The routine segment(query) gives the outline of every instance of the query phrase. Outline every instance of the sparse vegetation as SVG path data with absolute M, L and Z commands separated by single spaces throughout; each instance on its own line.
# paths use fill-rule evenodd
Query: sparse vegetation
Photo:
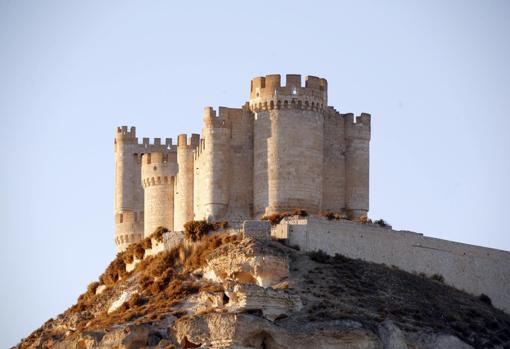
M 331 257 L 320 251 L 308 253 L 309 259 L 322 264 L 309 268 L 300 288 L 302 297 L 308 301 L 302 316 L 308 321 L 322 322 L 347 319 L 361 323 L 368 327 L 377 326 L 386 319 L 393 321 L 398 327 L 409 333 L 420 331 L 443 332 L 450 333 L 475 348 L 492 348 L 510 343 L 510 316 L 491 307 L 485 295 L 475 297 L 443 284 L 440 275 L 430 277 L 412 274 L 395 268 L 389 268 L 381 264 L 371 263 L 338 255 Z M 294 271 L 309 266 L 309 262 L 303 261 L 291 270 Z
M 316 251 L 310 252 L 308 254 L 310 258 L 311 259 L 316 262 L 321 263 L 325 263 L 329 262 L 330 258 L 324 251 L 320 250 Z
M 215 229 L 214 224 L 209 223 L 205 220 L 196 221 L 194 220 L 188 222 L 184 224 L 185 235 L 186 239 L 190 240 L 194 242 L 201 240 L 205 236 L 211 231 Z
M 326 211 L 328 212 L 321 212 L 321 215 L 329 220 L 332 220 L 336 218 L 336 217 L 335 213 L 331 211 Z
M 142 241 L 142 247 L 145 249 L 143 250 L 151 249 L 152 247 L 152 241 L 151 237 L 148 237 L 143 240 Z
M 373 223 L 380 226 L 380 227 L 387 228 L 391 228 L 391 225 L 383 219 L 377 219 L 379 220 L 375 220 Z
M 349 220 L 349 219 L 346 213 L 342 212 L 338 213 L 339 212 L 327 211 L 322 211 L 321 210 L 320 215 L 328 219 L 329 220 L 334 220 L 332 219 L 339 220 Z
M 486 304 L 492 306 L 492 301 L 490 297 L 485 294 L 482 293 L 479 297 L 480 301 L 481 301 Z
M 261 220 L 266 220 L 270 222 L 272 226 L 279 224 L 283 218 L 287 217 L 286 216 L 281 214 L 273 214 L 269 215 L 266 215 L 261 218 Z
M 140 323 L 163 319 L 168 314 L 183 316 L 185 312 L 178 310 L 181 300 L 202 290 L 210 292 L 223 292 L 223 287 L 218 284 L 212 284 L 204 280 L 192 278 L 192 272 L 206 265 L 209 254 L 226 244 L 237 244 L 241 239 L 239 235 L 219 234 L 214 236 L 204 236 L 195 243 L 186 245 L 182 244 L 169 251 L 164 252 L 146 258 L 138 264 L 132 272 L 127 273 L 125 269 L 126 252 L 119 253 L 114 261 L 112 261 L 100 278 L 100 282 L 94 282 L 89 285 L 86 292 L 78 298 L 78 302 L 66 311 L 63 315 L 79 314 L 77 327 L 78 331 L 86 327 L 91 330 L 96 329 L 107 328 L 113 324 L 117 324 L 129 321 Z M 109 314 L 106 311 L 112 298 L 119 297 L 112 294 L 114 287 L 122 280 L 122 285 L 129 285 L 137 291 L 115 311 Z M 109 287 L 99 295 L 94 295 L 99 284 L 104 284 Z M 143 242 L 136 244 L 143 249 Z M 98 308 L 98 304 L 104 304 Z
M 287 212 L 277 213 L 269 215 L 265 215 L 260 219 L 262 220 L 266 220 L 270 222 L 273 226 L 279 224 L 284 218 L 293 216 L 306 217 L 308 216 L 308 212 L 306 210 L 297 208 L 291 212 Z
M 431 279 L 438 282 L 443 283 L 444 283 L 444 277 L 442 275 L 438 274 L 434 274 L 429 278 Z
M 293 215 L 301 217 L 306 217 L 308 216 L 308 212 L 306 210 L 302 209 L 296 209 L 293 211 Z
M 163 241 L 163 234 L 168 232 L 169 231 L 167 228 L 160 226 L 152 233 L 150 237 L 159 243 L 162 243 Z
M 229 224 L 228 221 L 219 221 L 214 223 L 213 222 L 214 230 L 227 229 Z

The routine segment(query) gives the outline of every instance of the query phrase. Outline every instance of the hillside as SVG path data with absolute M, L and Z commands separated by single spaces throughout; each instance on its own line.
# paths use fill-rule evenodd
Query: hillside
M 132 256 L 120 253 L 98 281 L 91 284 L 75 304 L 55 319 L 51 319 L 15 347 L 22 348 L 247 348 L 267 349 L 299 348 L 510 348 L 510 315 L 491 307 L 489 298 L 472 296 L 443 284 L 440 278 L 431 279 L 385 266 L 346 258 L 341 256 L 329 257 L 319 252 L 307 254 L 277 242 L 251 238 L 244 234 L 222 234 L 204 237 L 196 242 L 186 241 L 172 250 L 147 257 L 128 274 L 124 266 L 132 260 Z M 140 243 L 129 252 L 143 256 L 147 244 Z

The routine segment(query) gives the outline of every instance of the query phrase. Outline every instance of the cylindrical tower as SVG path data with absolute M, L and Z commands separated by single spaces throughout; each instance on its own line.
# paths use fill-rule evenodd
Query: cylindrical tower
M 194 218 L 193 202 L 194 190 L 194 149 L 199 146 L 200 138 L 199 134 L 192 134 L 190 144 L 187 143 L 187 135 L 185 134 L 178 135 L 177 154 L 178 174 L 177 174 L 175 186 L 174 219 L 174 231 L 182 231 L 184 224 Z
M 324 117 L 323 112 L 327 105 L 327 80 L 311 76 L 305 77 L 305 86 L 301 87 L 301 75 L 286 75 L 286 86 L 281 86 L 280 75 L 269 75 L 251 80 L 250 107 L 254 114 L 254 215 L 258 216 L 301 208 L 315 214 L 320 210 L 322 195 L 323 147 L 324 137 Z
M 114 142 L 115 164 L 115 201 L 114 205 L 115 221 L 115 240 L 117 252 L 124 251 L 129 244 L 140 241 L 143 237 L 143 189 L 140 182 L 140 147 L 137 140 L 135 127 L 122 126 L 117 128 Z
M 359 116 L 355 120 L 353 114 L 346 114 L 345 117 L 346 163 L 346 206 L 347 214 L 352 218 L 359 218 L 367 215 L 369 208 L 369 146 L 371 131 L 371 118 L 370 114 L 363 113 Z
M 339 213 L 345 211 L 345 187 L 346 183 L 345 174 L 345 121 L 343 116 L 332 107 L 328 107 L 324 114 L 325 115 L 324 134 L 324 152 L 323 175 L 323 194 L 321 210 L 327 212 L 334 212 Z
M 200 179 L 203 183 L 201 187 L 202 192 L 200 193 L 203 210 L 206 219 L 210 221 L 215 221 L 224 219 L 226 215 L 229 197 L 230 159 L 230 129 L 225 120 L 220 117 L 216 117 L 215 111 L 210 107 L 206 107 L 204 111 L 204 124 L 202 136 L 204 144 L 200 155 L 203 160 L 200 170 Z
M 141 178 L 144 191 L 144 233 L 145 237 L 149 236 L 153 233 L 155 229 L 161 226 L 173 231 L 174 195 L 174 178 L 177 172 L 176 152 L 154 152 L 142 155 Z

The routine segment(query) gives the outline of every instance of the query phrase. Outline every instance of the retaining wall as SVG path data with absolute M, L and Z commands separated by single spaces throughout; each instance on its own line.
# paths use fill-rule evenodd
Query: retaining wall
M 350 258 L 358 258 L 366 261 L 395 266 L 405 271 L 430 275 L 439 274 L 443 276 L 445 283 L 477 296 L 483 293 L 489 296 L 496 307 L 510 313 L 510 252 L 433 238 L 409 231 L 397 231 L 368 224 L 362 224 L 343 220 L 337 221 L 311 217 L 306 219 L 291 219 L 272 229 L 272 235 L 277 238 L 284 238 L 289 246 L 297 245 L 302 251 L 314 251 L 321 250 L 330 255 L 340 254 Z

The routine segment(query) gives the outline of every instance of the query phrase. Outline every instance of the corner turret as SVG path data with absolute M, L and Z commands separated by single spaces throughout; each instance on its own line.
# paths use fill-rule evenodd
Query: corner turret
M 188 144 L 187 134 L 182 134 L 178 135 L 177 154 L 178 173 L 176 178 L 174 212 L 174 231 L 180 231 L 184 230 L 184 224 L 189 221 L 193 220 L 194 216 L 193 208 L 194 202 L 193 198 L 194 194 L 194 150 L 199 146 L 200 140 L 200 135 L 196 134 L 192 134 Z
M 174 179 L 177 173 L 177 161 L 175 152 L 154 152 L 142 155 L 141 175 L 141 179 L 144 190 L 144 229 L 145 237 L 149 236 L 153 233 L 155 229 L 161 226 L 173 231 L 174 193 Z
M 278 109 L 285 108 L 312 110 L 321 110 L 327 106 L 327 80 L 313 76 L 305 76 L 305 86 L 301 86 L 301 75 L 295 74 L 290 74 L 286 75 L 286 84 L 282 87 L 280 74 L 274 74 L 252 79 L 250 90 L 250 107 L 253 111 Z
M 358 218 L 367 215 L 369 208 L 369 146 L 371 135 L 371 114 L 363 113 L 355 119 L 353 114 L 344 114 L 345 124 L 346 160 L 346 208 L 348 216 L 352 218 Z

